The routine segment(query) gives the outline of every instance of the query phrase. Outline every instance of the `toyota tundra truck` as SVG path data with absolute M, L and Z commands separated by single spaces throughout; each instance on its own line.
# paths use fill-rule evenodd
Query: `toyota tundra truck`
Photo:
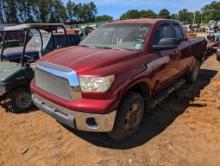
M 93 132 L 103 132 L 108 133 L 115 141 L 121 141 L 133 136 L 139 129 L 145 113 L 158 104 L 172 92 L 186 82 L 191 83 L 195 82 L 199 73 L 200 66 L 203 61 L 206 50 L 207 43 L 205 39 L 201 38 L 188 39 L 186 34 L 182 26 L 178 21 L 162 19 L 136 19 L 132 20 L 124 20 L 102 25 L 90 34 L 77 46 L 61 49 L 48 54 L 37 62 L 35 77 L 31 82 L 32 98 L 36 106 L 54 118 L 60 123 L 77 130 Z

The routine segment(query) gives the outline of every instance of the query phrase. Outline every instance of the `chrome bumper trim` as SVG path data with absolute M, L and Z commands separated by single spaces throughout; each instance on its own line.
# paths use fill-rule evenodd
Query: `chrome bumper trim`
M 102 132 L 108 132 L 112 131 L 114 125 L 116 114 L 116 110 L 111 112 L 107 114 L 100 114 L 86 113 L 73 111 L 60 106 L 49 101 L 35 94 L 32 94 L 32 98 L 35 105 L 43 111 L 45 112 L 60 122 L 72 128 L 74 128 L 83 131 Z M 88 125 L 86 121 L 89 118 L 93 118 L 97 121 L 97 125 L 93 126 Z

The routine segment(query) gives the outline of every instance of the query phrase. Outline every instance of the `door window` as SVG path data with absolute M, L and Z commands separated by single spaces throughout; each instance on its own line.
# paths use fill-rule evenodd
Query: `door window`
M 154 38 L 154 45 L 158 45 L 161 39 L 166 38 L 173 38 L 173 35 L 172 30 L 169 24 L 163 24 L 165 25 L 161 25 L 156 31 Z

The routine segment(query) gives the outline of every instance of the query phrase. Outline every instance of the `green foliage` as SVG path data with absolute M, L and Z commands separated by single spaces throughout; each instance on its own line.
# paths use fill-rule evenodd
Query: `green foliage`
M 91 22 L 95 21 L 95 17 L 97 13 L 97 9 L 95 4 L 92 2 L 81 4 L 83 3 L 75 4 L 73 1 L 69 0 L 65 6 L 61 0 L 7 0 L 0 0 L 0 23 L 12 23 L 35 22 L 65 22 L 70 21 L 68 22 L 77 21 L 82 21 Z
M 113 21 L 113 17 L 111 16 L 105 15 L 101 15 L 103 16 L 97 16 L 96 18 L 96 22 L 105 22 L 108 21 L 106 22 Z
M 16 23 L 18 22 L 17 11 L 17 9 L 18 5 L 16 0 L 1 0 L 0 2 L 1 12 L 2 18 L 0 20 L 3 20 L 3 22 L 8 22 L 12 23 L 10 22 Z
M 135 19 L 140 18 L 140 12 L 137 10 L 128 10 L 127 12 L 123 14 L 120 18 L 121 20 L 126 19 Z
M 168 19 L 172 17 L 170 17 L 170 13 L 167 9 L 163 9 L 159 12 L 159 16 L 157 17 L 162 18 Z
M 157 15 L 154 11 L 150 10 L 141 10 L 140 13 L 140 18 L 157 18 Z
M 70 0 L 69 0 L 66 5 L 66 9 L 67 17 L 68 21 L 71 22 L 75 20 L 76 16 L 76 11 L 75 13 L 76 8 L 76 4 Z
M 182 23 L 183 22 L 187 24 L 189 24 L 193 23 L 193 20 L 194 16 L 192 12 L 190 12 L 186 9 L 183 9 L 179 11 L 178 15 L 177 19 L 178 17 L 178 21 L 179 19 Z
M 68 0 L 66 4 L 67 5 L 63 4 L 62 0 L 0 0 L 0 23 L 12 23 L 35 22 L 64 22 L 83 21 L 87 22 L 100 21 L 111 21 L 114 19 L 110 16 L 106 15 L 96 17 L 97 11 L 96 5 L 92 2 L 86 3 L 80 3 L 76 4 L 73 0 Z M 177 19 L 184 23 L 193 24 L 191 23 L 200 24 L 207 23 L 211 20 L 220 19 L 220 1 L 214 1 L 209 4 L 205 5 L 201 10 L 202 11 L 191 12 L 186 9 L 182 9 L 176 14 L 172 14 L 166 9 L 162 9 L 158 14 L 151 10 L 129 10 L 121 15 L 120 19 L 126 19 L 149 18 L 166 18 Z
M 146 18 L 156 18 L 157 16 L 157 15 L 154 11 L 150 10 L 140 10 L 142 11 L 134 10 L 129 10 L 120 17 L 121 20 L 126 19 L 131 19 Z
M 178 14 L 171 14 L 170 18 L 176 20 L 178 20 Z
M 220 2 L 214 1 L 213 2 L 207 5 L 202 8 L 202 19 L 205 20 L 203 21 L 207 23 L 208 22 L 211 20 L 220 19 Z
M 197 24 L 201 24 L 203 20 L 202 19 L 202 12 L 198 11 L 197 10 L 194 14 L 194 20 L 195 18 L 194 23 Z
M 191 12 L 186 9 L 183 9 L 178 12 L 179 13 L 174 14 L 170 14 L 170 13 L 167 9 L 163 9 L 159 12 L 158 16 L 154 11 L 150 10 L 140 10 L 142 11 L 134 10 L 129 10 L 123 14 L 122 14 L 120 18 L 121 20 L 126 19 L 146 18 L 156 18 L 156 17 L 160 18 L 173 19 L 178 20 L 187 24 L 206 24 L 211 20 L 220 19 L 220 2 L 214 1 L 209 4 L 205 5 L 200 11 Z
M 52 0 L 52 2 L 50 6 L 49 22 L 65 22 L 67 18 L 67 16 L 64 5 L 63 4 L 60 0 Z

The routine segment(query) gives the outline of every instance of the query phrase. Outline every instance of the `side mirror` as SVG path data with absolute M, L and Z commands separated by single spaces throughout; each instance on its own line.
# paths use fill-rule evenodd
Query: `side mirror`
M 177 48 L 177 42 L 176 38 L 162 38 L 159 42 L 159 44 L 155 45 L 152 46 L 152 49 L 155 50 L 166 50 L 173 49 Z

